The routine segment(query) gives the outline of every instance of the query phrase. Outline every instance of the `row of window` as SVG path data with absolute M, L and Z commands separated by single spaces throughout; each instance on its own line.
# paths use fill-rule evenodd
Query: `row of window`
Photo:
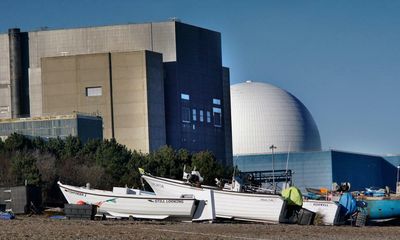
M 205 121 L 204 117 L 204 111 L 202 110 L 196 110 L 194 107 L 191 112 L 189 107 L 182 107 L 182 122 L 186 123 L 190 123 L 191 121 L 195 122 L 199 120 L 200 122 L 204 122 Z M 222 112 L 220 107 L 221 103 L 221 99 L 213 98 L 213 105 L 219 105 L 213 108 L 212 114 L 213 118 L 213 123 L 215 127 L 221 127 L 222 125 Z M 181 100 L 186 101 L 190 101 L 190 95 L 185 93 L 181 93 Z M 206 111 L 206 121 L 207 123 L 211 123 L 211 113 L 210 111 Z M 198 115 L 196 114 L 199 113 Z
M 190 110 L 190 108 L 188 107 L 182 107 L 182 122 L 184 123 L 197 122 L 195 121 L 211 123 L 212 119 L 211 118 L 211 112 L 209 111 L 198 110 L 194 108 Z M 213 122 L 214 126 L 219 127 L 223 126 L 222 125 L 222 113 L 221 108 L 214 107 L 213 110 L 212 114 L 213 118 Z M 206 116 L 204 116 L 204 111 L 206 114 Z
M 186 123 L 190 123 L 191 121 L 195 122 L 197 121 L 211 123 L 211 113 L 210 111 L 206 111 L 206 118 L 205 120 L 204 112 L 203 110 L 199 110 L 197 111 L 194 107 L 191 112 L 189 107 L 182 107 L 182 122 Z M 221 108 L 219 107 L 213 107 L 212 115 L 213 117 L 213 122 L 214 126 L 219 127 L 223 126 L 222 125 L 222 115 Z M 102 96 L 102 87 L 98 86 L 99 87 L 87 87 L 86 90 L 86 96 L 90 97 L 97 96 Z M 190 95 L 185 93 L 181 93 L 181 99 L 186 101 L 190 101 Z M 213 98 L 213 104 L 216 105 L 221 105 L 221 100 L 216 98 Z M 196 115 L 198 111 L 199 115 Z
M 185 93 L 181 93 L 181 100 L 185 100 L 189 101 L 190 99 L 190 95 Z M 221 105 L 221 100 L 216 98 L 213 98 L 213 104 L 216 105 Z

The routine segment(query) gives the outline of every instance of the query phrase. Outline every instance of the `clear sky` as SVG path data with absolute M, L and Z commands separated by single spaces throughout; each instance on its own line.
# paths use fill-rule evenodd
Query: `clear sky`
M 287 90 L 300 99 L 311 112 L 319 128 L 324 149 L 334 149 L 377 154 L 400 153 L 400 1 L 337 0 L 293 1 L 278 0 L 274 1 L 262 0 L 258 1 L 212 0 L 145 0 L 141 1 L 105 0 L 0 0 L 0 32 L 6 32 L 8 28 L 19 27 L 23 31 L 35 30 L 41 27 L 64 28 L 159 21 L 167 20 L 172 17 L 178 17 L 182 22 L 222 32 L 223 64 L 231 69 L 231 84 L 248 80 L 268 82 Z

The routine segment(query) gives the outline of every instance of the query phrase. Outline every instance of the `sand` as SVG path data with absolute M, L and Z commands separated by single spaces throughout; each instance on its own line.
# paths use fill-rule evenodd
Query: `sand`
M 161 221 L 106 220 L 101 221 L 79 220 L 60 220 L 50 219 L 44 216 L 18 216 L 13 220 L 0 220 L 0 239 L 186 239 L 243 239 L 247 240 L 260 239 L 334 239 L 364 239 L 377 239 L 381 240 L 386 239 L 400 239 L 400 226 L 371 226 L 363 227 L 341 226 L 310 226 L 288 225 L 272 225 L 256 223 L 188 223 Z

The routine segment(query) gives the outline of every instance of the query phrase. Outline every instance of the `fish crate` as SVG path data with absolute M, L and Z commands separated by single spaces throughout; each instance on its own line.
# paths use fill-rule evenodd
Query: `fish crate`
M 90 220 L 94 220 L 95 216 L 97 213 L 97 206 L 95 205 L 85 205 L 69 204 L 65 204 L 64 207 L 64 213 L 68 220 L 69 219 L 73 219 Z
M 366 212 L 362 211 L 361 211 L 357 213 L 355 221 L 355 226 L 358 227 L 364 227 L 366 225 L 368 214 Z
M 307 209 L 301 208 L 298 214 L 298 224 L 301 225 L 312 225 L 314 221 L 316 213 L 313 212 Z

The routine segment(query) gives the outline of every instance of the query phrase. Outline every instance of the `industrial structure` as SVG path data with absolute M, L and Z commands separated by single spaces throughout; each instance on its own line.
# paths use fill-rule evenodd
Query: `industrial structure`
M 103 118 L 103 138 L 114 138 L 119 142 L 142 152 L 150 152 L 164 145 L 169 145 L 176 149 L 183 148 L 193 151 L 210 150 L 221 163 L 230 165 L 232 160 L 229 69 L 222 66 L 220 33 L 175 21 L 135 24 L 68 29 L 22 32 L 18 29 L 10 29 L 8 34 L 0 34 L 0 119 L 66 114 L 76 111 L 97 114 Z
M 248 154 L 261 153 L 267 151 L 269 146 L 276 145 L 276 151 L 281 152 L 293 151 L 297 152 L 312 151 L 317 151 L 321 150 L 321 142 L 319 132 L 316 123 L 308 110 L 296 97 L 284 90 L 270 84 L 258 82 L 246 81 L 247 82 L 231 85 L 232 119 L 233 151 L 235 155 L 240 154 Z
M 248 81 L 244 83 L 231 85 L 233 154 L 233 163 L 243 172 L 282 170 L 292 172 L 292 182 L 303 191 L 307 188 L 317 188 L 324 187 L 330 189 L 334 183 L 350 182 L 352 190 L 362 190 L 366 187 L 382 187 L 389 186 L 392 190 L 396 189 L 396 180 L 400 167 L 400 155 L 386 156 L 381 156 L 335 150 L 321 150 L 321 142 L 317 126 L 308 110 L 296 97 L 284 90 L 266 83 Z
M 64 139 L 69 136 L 77 137 L 84 143 L 91 139 L 103 139 L 103 129 L 101 117 L 95 116 L 89 116 L 75 113 L 67 115 L 47 116 L 27 118 L 0 119 L 0 138 L 4 140 L 13 133 L 21 134 L 31 138 L 40 137 L 46 140 L 50 138 L 58 138 Z

